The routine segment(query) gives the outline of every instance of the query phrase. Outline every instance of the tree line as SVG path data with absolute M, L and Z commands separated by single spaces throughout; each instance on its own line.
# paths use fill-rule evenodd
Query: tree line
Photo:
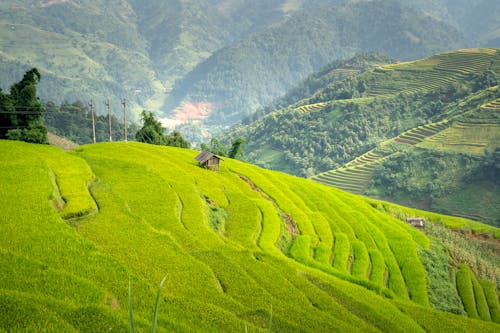
M 93 142 L 93 125 L 95 129 L 96 141 L 108 141 L 110 137 L 114 141 L 124 140 L 124 123 L 114 115 L 93 115 L 89 108 L 80 101 L 70 103 L 66 102 L 58 105 L 51 101 L 43 103 L 37 95 L 37 86 L 41 79 L 38 69 L 34 68 L 25 73 L 21 81 L 11 86 L 9 93 L 5 93 L 0 89 L 0 139 L 17 140 L 43 144 L 48 143 L 47 133 L 50 131 L 73 141 L 78 144 L 87 144 Z M 190 143 L 184 139 L 180 133 L 176 131 L 166 134 L 160 123 L 156 120 L 151 112 L 143 111 L 141 115 L 142 127 L 133 122 L 127 125 L 127 139 L 153 144 L 173 146 L 185 148 L 190 148 Z

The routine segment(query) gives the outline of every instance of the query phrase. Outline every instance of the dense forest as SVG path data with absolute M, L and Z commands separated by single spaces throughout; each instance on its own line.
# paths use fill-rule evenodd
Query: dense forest
M 486 151 L 484 155 L 474 155 L 456 152 L 438 151 L 426 149 L 408 149 L 393 155 L 381 164 L 374 174 L 373 183 L 369 195 L 393 200 L 399 203 L 431 210 L 446 214 L 462 214 L 470 218 L 474 218 L 496 226 L 500 226 L 500 220 L 497 215 L 500 208 L 497 203 L 500 184 L 500 147 L 491 152 Z

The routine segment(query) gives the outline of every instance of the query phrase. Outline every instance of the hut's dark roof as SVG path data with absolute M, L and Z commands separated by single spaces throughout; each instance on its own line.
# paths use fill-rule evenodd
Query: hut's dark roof
M 200 154 L 195 157 L 195 160 L 199 162 L 200 163 L 204 163 L 210 159 L 210 158 L 215 157 L 218 159 L 222 159 L 220 157 L 210 152 L 206 151 L 202 151 Z

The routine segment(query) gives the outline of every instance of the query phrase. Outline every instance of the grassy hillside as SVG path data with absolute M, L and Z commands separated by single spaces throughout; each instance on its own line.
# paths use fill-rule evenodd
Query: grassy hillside
M 138 329 L 148 329 L 155 288 L 163 275 L 168 274 L 161 298 L 159 323 L 162 331 L 210 332 L 223 331 L 324 332 L 341 331 L 440 332 L 444 330 L 494 332 L 498 330 L 498 283 L 458 256 L 452 262 L 462 264 L 456 272 L 438 282 L 464 303 L 465 313 L 480 320 L 438 311 L 431 293 L 434 274 L 426 266 L 421 251 L 427 249 L 428 255 L 441 253 L 444 264 L 432 266 L 435 271 L 448 273 L 450 257 L 434 249 L 430 240 L 445 238 L 420 232 L 400 220 L 421 213 L 428 219 L 487 237 L 500 238 L 498 229 L 465 220 L 408 210 L 356 196 L 306 180 L 266 170 L 226 158 L 219 173 L 198 168 L 193 158 L 198 152 L 134 143 L 107 143 L 80 147 L 70 153 L 57 148 L 1 140 L 0 235 L 0 281 L 0 329 L 11 331 L 126 331 L 128 316 L 128 285 L 130 280 Z M 484 262 L 481 267 L 494 267 L 499 255 L 484 246 L 473 257 Z M 473 302 L 480 303 L 478 317 L 468 307 Z M 458 242 L 450 235 L 446 246 Z

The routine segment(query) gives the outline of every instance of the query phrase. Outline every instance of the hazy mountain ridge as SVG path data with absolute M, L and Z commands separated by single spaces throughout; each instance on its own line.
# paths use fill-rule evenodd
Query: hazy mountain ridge
M 134 105 L 159 111 L 174 82 L 182 77 L 206 59 L 209 59 L 189 76 L 195 78 L 200 70 L 211 72 L 217 71 L 221 64 L 209 58 L 215 53 L 214 57 L 227 64 L 233 73 L 219 83 L 222 87 L 194 92 L 191 86 L 185 91 L 176 90 L 162 111 L 169 112 L 188 94 L 200 99 L 214 94 L 214 104 L 230 107 L 229 103 L 235 101 L 230 121 L 242 119 L 239 113 L 248 114 L 263 103 L 282 94 L 297 81 L 335 58 L 346 58 L 361 48 L 372 51 L 372 45 L 350 45 L 344 40 L 337 40 L 339 32 L 329 32 L 332 21 L 321 17 L 322 8 L 336 6 L 343 2 L 331 0 L 301 1 L 242 1 L 238 0 L 208 1 L 175 0 L 142 2 L 121 0 L 112 3 L 99 0 L 82 2 L 68 1 L 41 1 L 18 0 L 2 2 L 0 17 L 2 28 L 0 48 L 0 70 L 4 89 L 17 80 L 31 66 L 38 66 L 44 78 L 40 86 L 41 97 L 58 102 L 94 99 L 101 105 L 106 97 L 111 97 L 113 105 L 119 105 L 119 99 L 126 97 Z M 281 42 L 295 38 L 313 39 L 302 47 L 312 49 L 304 52 L 299 43 L 294 42 L 296 55 L 284 47 L 274 53 L 264 49 L 269 42 Z M 249 74 L 248 69 L 231 63 L 238 59 L 240 51 L 256 57 L 249 59 L 250 75 L 254 64 L 265 81 L 263 90 L 255 87 L 259 85 Z M 439 49 L 457 48 L 456 36 L 443 42 Z M 242 47 L 245 43 L 255 44 L 267 56 L 257 56 L 254 50 Z M 344 6 L 371 8 L 374 4 L 359 2 Z M 241 99 L 235 89 L 245 89 L 250 97 Z M 447 26 L 448 22 L 442 21 L 444 31 L 457 35 Z M 228 83 L 230 95 L 237 95 L 232 99 L 226 100 Z M 295 22 L 301 23 L 299 28 L 289 27 Z M 409 53 L 403 57 L 417 58 L 415 54 Z M 422 49 L 426 54 L 437 49 L 433 47 L 428 50 Z M 358 43 L 370 42 L 368 37 Z M 271 65 L 262 67 L 262 61 Z M 278 61 L 273 56 L 282 57 Z M 310 54 L 317 51 L 316 57 Z M 388 45 L 381 44 L 385 50 Z
M 290 19 L 245 40 L 218 51 L 177 83 L 167 101 L 165 109 L 172 109 L 184 101 L 209 102 L 214 104 L 214 112 L 210 122 L 217 123 L 232 123 L 253 112 L 260 106 L 267 104 L 284 93 L 309 74 L 335 59 L 347 58 L 360 51 L 383 51 L 394 57 L 401 59 L 413 59 L 445 50 L 455 49 L 465 45 L 465 40 L 456 29 L 395 1 L 376 1 L 351 3 L 336 7 L 321 7 L 294 15 Z

